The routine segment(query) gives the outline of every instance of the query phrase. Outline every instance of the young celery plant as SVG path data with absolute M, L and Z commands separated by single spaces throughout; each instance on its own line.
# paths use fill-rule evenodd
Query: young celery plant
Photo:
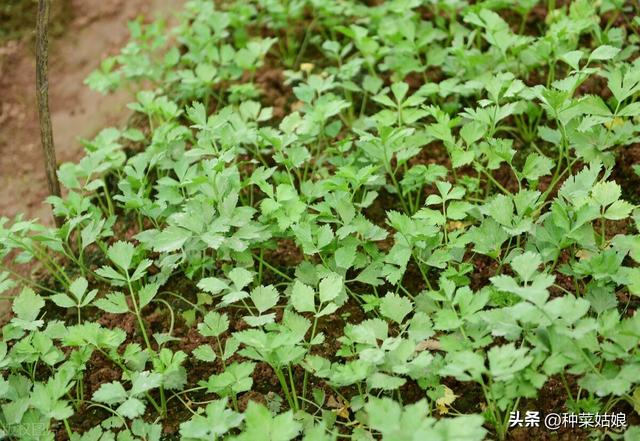
M 150 303 L 158 292 L 159 285 L 155 284 L 146 284 L 138 287 L 152 261 L 148 259 L 143 259 L 134 267 L 134 257 L 136 249 L 132 243 L 119 241 L 108 247 L 107 256 L 115 267 L 103 266 L 96 271 L 96 275 L 110 281 L 113 286 L 126 286 L 134 311 L 130 310 L 125 294 L 121 292 L 114 292 L 96 301 L 95 305 L 104 311 L 119 314 L 132 312 L 136 317 L 145 345 L 151 354 L 156 354 L 150 341 L 142 315 L 142 309 Z M 165 393 L 163 384 L 159 384 L 159 388 L 161 400 L 160 413 L 164 417 L 167 411 Z
M 275 307 L 280 296 L 273 286 L 260 286 L 251 291 L 250 297 L 259 314 L 257 315 L 250 309 L 250 315 L 243 318 L 253 329 L 233 333 L 233 338 L 245 347 L 239 351 L 239 354 L 251 359 L 264 362 L 271 366 L 279 381 L 290 408 L 296 412 L 300 409 L 299 399 L 296 391 L 293 367 L 303 359 L 307 352 L 304 339 L 311 325 L 310 321 L 286 309 L 281 323 L 275 323 L 275 313 L 265 313 Z
M 96 289 L 88 291 L 88 282 L 84 277 L 80 277 L 72 282 L 69 288 L 69 293 L 63 294 L 61 293 L 53 295 L 50 298 L 56 305 L 65 308 L 76 308 L 78 325 L 82 323 L 81 312 L 81 308 L 88 306 L 93 300 L 99 291 Z
M 340 294 L 344 292 L 342 278 L 336 275 L 322 278 L 319 284 L 318 289 L 318 301 L 316 301 L 316 293 L 314 289 L 297 279 L 292 286 L 291 295 L 291 302 L 295 310 L 300 313 L 313 313 L 313 324 L 307 345 L 310 351 L 312 346 L 320 343 L 325 337 L 321 334 L 316 334 L 318 322 L 319 318 L 333 313 L 340 307 L 335 302 L 340 300 L 344 301 L 344 297 L 339 299 Z M 303 406 L 303 410 L 305 405 L 309 371 L 305 369 L 302 392 Z

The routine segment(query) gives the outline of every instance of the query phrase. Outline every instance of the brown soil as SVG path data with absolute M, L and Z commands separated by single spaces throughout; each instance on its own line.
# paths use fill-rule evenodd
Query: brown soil
M 638 203 L 640 200 L 640 176 L 634 170 L 634 166 L 640 164 L 640 143 L 636 143 L 621 148 L 617 150 L 616 166 L 614 167 L 612 177 L 621 185 L 623 193 L 623 198 L 633 203 Z
M 274 119 L 279 120 L 286 116 L 287 109 L 286 108 L 291 98 L 292 92 L 291 87 L 284 85 L 284 74 L 282 70 L 276 67 L 270 67 L 266 66 L 258 71 L 256 75 L 256 83 L 263 93 L 263 104 L 268 107 L 273 107 L 273 115 Z
M 547 381 L 545 385 L 540 391 L 536 399 L 530 400 L 522 406 L 522 413 L 526 410 L 539 411 L 542 418 L 549 413 L 572 413 L 566 406 L 567 395 L 560 379 L 556 377 L 552 377 Z M 554 431 L 546 428 L 542 419 L 538 427 L 517 427 L 509 431 L 509 439 L 513 441 L 521 441 L 532 440 L 549 441 L 553 440 L 562 441 L 575 441 L 588 439 L 588 435 L 586 431 L 578 427 L 562 427 L 558 430 Z M 577 388 L 573 377 L 569 377 L 567 380 L 571 389 Z M 577 391 L 571 390 L 573 394 Z

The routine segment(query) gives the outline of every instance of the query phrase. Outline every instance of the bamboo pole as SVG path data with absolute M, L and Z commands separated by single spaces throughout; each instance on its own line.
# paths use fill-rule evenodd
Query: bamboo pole
M 41 136 L 41 144 L 44 156 L 45 168 L 50 195 L 61 197 L 60 186 L 57 175 L 57 166 L 48 98 L 48 26 L 50 11 L 50 0 L 38 0 L 38 5 L 36 29 L 36 73 L 37 103 Z M 56 226 L 60 227 L 63 223 L 62 219 L 54 216 Z

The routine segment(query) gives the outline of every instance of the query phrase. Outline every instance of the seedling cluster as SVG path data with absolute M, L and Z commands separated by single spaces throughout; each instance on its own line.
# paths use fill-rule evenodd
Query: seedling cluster
M 131 42 L 88 77 L 86 84 L 103 93 L 126 87 L 136 91 L 128 127 L 105 129 L 84 145 L 87 154 L 78 162 L 64 164 L 57 170 L 65 195 L 47 199 L 64 225 L 54 229 L 24 218 L 0 219 L 0 291 L 18 291 L 0 343 L 0 422 L 4 434 L 27 440 L 305 440 L 474 441 L 512 438 L 518 433 L 508 425 L 510 412 L 532 410 L 581 413 L 625 412 L 629 421 L 626 430 L 573 429 L 562 439 L 640 439 L 640 266 L 639 204 L 640 106 L 639 20 L 637 3 L 618 0 L 536 1 L 394 0 L 378 2 L 308 0 L 188 1 L 176 26 L 168 30 L 162 22 L 131 22 Z M 546 432 L 519 432 L 528 439 L 545 439 Z M 24 266 L 37 270 L 27 278 Z

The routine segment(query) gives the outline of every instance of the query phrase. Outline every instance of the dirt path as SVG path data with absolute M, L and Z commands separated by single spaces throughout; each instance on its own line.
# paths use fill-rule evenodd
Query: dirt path
M 129 113 L 124 105 L 131 99 L 125 92 L 104 97 L 83 85 L 83 81 L 105 56 L 115 53 L 129 38 L 126 22 L 140 15 L 147 17 L 167 17 L 178 9 L 183 1 L 167 0 L 68 0 L 74 17 L 67 18 L 61 35 L 51 40 L 49 61 L 50 105 L 58 163 L 78 159 L 83 154 L 78 138 L 90 138 L 106 126 L 123 124 Z M 52 223 L 49 206 L 42 202 L 47 195 L 45 174 L 42 159 L 35 101 L 35 61 L 32 46 L 28 41 L 11 41 L 0 46 L 0 216 L 12 217 L 22 212 L 29 218 L 36 217 L 48 224 Z

